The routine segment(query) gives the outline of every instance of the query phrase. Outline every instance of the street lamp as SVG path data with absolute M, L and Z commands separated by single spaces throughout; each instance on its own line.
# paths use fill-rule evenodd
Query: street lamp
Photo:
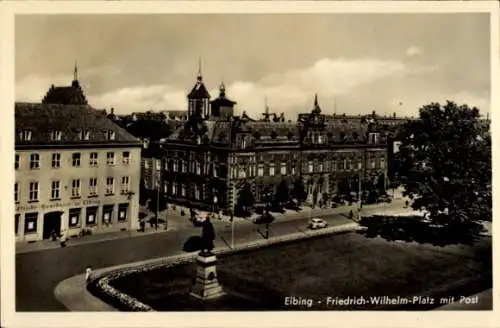
M 232 188 L 232 194 L 233 194 L 231 206 L 231 219 L 230 217 L 231 225 L 231 247 L 233 250 L 234 246 L 234 218 L 235 200 L 235 195 L 236 191 L 235 189 L 235 185 L 233 185 Z
M 156 219 L 155 230 L 159 229 L 158 228 L 158 224 L 159 206 L 159 192 L 160 184 L 157 178 L 156 185 L 157 192 L 156 207 Z

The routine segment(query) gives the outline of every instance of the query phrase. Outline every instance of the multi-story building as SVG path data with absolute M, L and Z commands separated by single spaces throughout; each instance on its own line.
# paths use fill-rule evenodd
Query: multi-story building
M 15 209 L 15 228 L 16 240 L 34 241 L 49 238 L 52 232 L 57 234 L 63 229 L 70 235 L 76 235 L 83 229 L 90 229 L 96 232 L 104 232 L 138 228 L 138 203 L 140 176 L 141 142 L 109 120 L 103 113 L 88 106 L 75 74 L 75 79 L 71 87 L 51 87 L 42 103 L 16 103 L 15 108 L 15 177 L 14 196 L 16 204 Z
M 339 183 L 343 182 L 357 189 L 359 184 L 368 180 L 387 179 L 387 148 L 386 137 L 379 129 L 378 125 L 368 121 L 355 123 L 333 119 L 327 120 L 320 108 L 317 97 L 311 112 L 299 115 L 299 122 L 287 122 L 275 115 L 275 119 L 270 120 L 271 115 L 267 109 L 263 120 L 253 120 L 244 114 L 240 117 L 234 115 L 234 102 L 226 97 L 225 86 L 221 84 L 219 97 L 212 101 L 200 73 L 197 82 L 188 96 L 188 120 L 170 136 L 164 146 L 164 172 L 162 176 L 163 190 L 170 202 L 183 203 L 198 207 L 217 206 L 223 209 L 231 207 L 239 190 L 246 184 L 251 188 L 257 202 L 262 201 L 264 191 L 277 186 L 283 179 L 290 187 L 293 180 L 301 179 L 307 188 L 310 201 L 314 194 L 333 196 L 337 191 Z

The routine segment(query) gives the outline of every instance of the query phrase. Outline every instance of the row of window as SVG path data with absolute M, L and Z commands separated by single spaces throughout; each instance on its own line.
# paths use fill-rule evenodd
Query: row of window
M 363 164 L 359 161 L 345 159 L 342 161 L 334 162 L 330 162 L 330 168 L 334 171 L 354 170 L 356 164 L 356 169 L 361 169 Z M 231 172 L 232 178 L 245 178 L 248 176 L 255 176 L 255 165 L 247 166 L 240 166 L 242 165 L 233 167 Z M 307 166 L 303 166 L 302 169 L 304 173 L 316 173 L 328 171 L 329 167 L 329 162 L 321 163 L 316 163 L 310 161 Z M 272 176 L 276 175 L 275 163 L 270 163 L 266 165 L 262 164 L 258 164 L 257 169 L 257 176 L 261 177 L 264 176 L 265 168 L 268 176 Z M 287 163 L 281 163 L 279 174 L 284 175 L 288 174 L 292 175 L 296 175 L 296 169 L 293 165 L 289 170 Z M 377 168 L 377 162 L 373 160 L 369 162 L 368 168 Z M 379 163 L 379 168 L 385 168 L 385 159 L 381 159 Z
M 327 141 L 327 137 L 322 133 L 316 132 L 311 132 L 309 136 L 313 144 L 322 144 L 326 142 Z M 368 143 L 372 144 L 374 143 L 378 143 L 380 138 L 380 133 L 369 133 L 368 136 Z M 354 131 L 351 136 L 352 136 L 352 139 L 356 140 L 360 137 L 358 133 Z M 346 137 L 345 133 L 341 132 L 340 134 L 340 138 L 342 141 Z
M 40 183 L 36 181 L 29 182 L 28 201 L 38 201 L 40 198 Z M 57 200 L 61 199 L 61 180 L 52 180 L 50 190 L 51 200 Z M 82 186 L 81 179 L 72 179 L 70 184 L 71 188 L 71 198 L 77 198 L 82 196 Z M 98 177 L 90 177 L 88 184 L 88 197 L 94 197 L 98 195 Z M 107 177 L 105 187 L 105 195 L 114 195 L 115 191 L 115 177 Z M 126 194 L 130 192 L 130 177 L 126 176 L 121 177 L 120 192 L 122 194 Z M 20 202 L 20 184 L 16 182 L 14 188 L 14 198 L 16 202 Z
M 36 233 L 38 230 L 38 212 L 32 212 L 24 215 L 24 234 Z M 69 210 L 69 220 L 68 224 L 70 228 L 77 228 L 81 226 L 82 208 L 73 208 Z M 85 208 L 85 226 L 93 226 L 97 225 L 97 218 L 98 206 Z M 104 205 L 102 209 L 102 215 L 101 219 L 103 225 L 109 225 L 112 219 L 115 205 Z M 126 222 L 128 218 L 128 210 L 129 204 L 125 203 L 123 204 L 118 204 L 118 216 L 117 218 L 118 222 Z M 15 234 L 18 235 L 21 216 L 20 214 L 15 214 Z
M 182 183 L 176 182 L 165 182 L 164 185 L 164 193 L 169 195 L 185 197 L 187 192 L 186 191 L 186 185 Z M 200 186 L 196 184 L 192 184 L 192 188 L 194 192 L 194 199 L 197 200 L 202 200 L 203 198 L 203 186 Z
M 24 130 L 20 132 L 19 133 L 19 139 L 23 141 L 31 141 L 32 139 L 32 131 L 30 130 Z M 50 132 L 50 140 L 53 141 L 61 141 L 62 139 L 62 131 L 58 130 L 55 130 Z M 79 130 L 79 140 L 84 141 L 86 141 L 90 140 L 90 131 L 81 130 L 80 132 Z M 116 136 L 115 132 L 110 130 L 106 132 L 106 136 L 107 140 L 115 140 Z
M 41 157 L 39 153 L 31 153 L 29 157 L 29 165 L 30 169 L 40 169 L 41 165 Z M 51 158 L 51 168 L 61 168 L 61 153 L 52 153 Z M 76 152 L 71 155 L 71 162 L 73 167 L 80 167 L 82 160 L 82 153 Z M 90 152 L 88 162 L 90 167 L 97 167 L 99 163 L 98 152 Z M 114 166 L 116 163 L 116 159 L 115 152 L 106 152 L 106 164 L 109 166 Z M 123 151 L 122 154 L 122 163 L 126 165 L 130 164 L 131 156 L 130 151 Z M 20 155 L 16 153 L 15 158 L 15 170 L 19 169 L 20 165 Z

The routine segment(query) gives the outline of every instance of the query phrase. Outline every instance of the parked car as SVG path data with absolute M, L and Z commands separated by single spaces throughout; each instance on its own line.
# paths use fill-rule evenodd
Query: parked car
M 309 223 L 309 229 L 318 229 L 325 228 L 329 225 L 328 224 L 326 221 L 326 220 L 319 218 L 312 218 Z
M 379 202 L 391 203 L 392 201 L 392 197 L 388 195 L 383 195 L 379 197 Z

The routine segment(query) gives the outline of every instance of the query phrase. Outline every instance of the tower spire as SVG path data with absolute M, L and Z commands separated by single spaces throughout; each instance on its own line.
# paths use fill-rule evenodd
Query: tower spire
M 269 115 L 269 109 L 267 96 L 265 96 L 265 114 L 268 115 Z
M 333 107 L 334 111 L 334 115 L 336 115 L 337 107 L 337 99 L 334 95 L 334 109 Z
M 199 56 L 198 65 L 198 73 L 197 77 L 198 81 L 202 82 L 202 71 L 201 56 Z
M 226 90 L 224 82 L 222 81 L 219 88 L 220 93 L 220 97 L 222 98 L 225 97 L 225 92 Z
M 78 79 L 78 71 L 77 62 L 75 59 L 74 72 L 74 81 L 77 81 Z

